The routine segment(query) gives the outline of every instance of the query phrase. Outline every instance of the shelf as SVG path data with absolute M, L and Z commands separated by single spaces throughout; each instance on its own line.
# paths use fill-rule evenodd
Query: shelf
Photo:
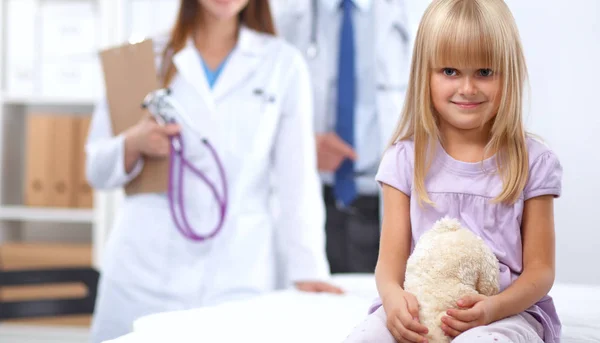
M 23 206 L 0 206 L 0 220 L 24 221 L 35 222 L 48 222 L 71 223 L 92 223 L 94 219 L 94 211 L 91 209 L 74 209 L 52 208 L 39 208 Z
M 19 95 L 3 94 L 0 98 L 5 104 L 38 105 L 64 105 L 87 106 L 94 106 L 98 99 L 91 97 L 53 97 L 33 96 Z
M 4 343 L 39 343 L 43 342 L 52 343 L 80 343 L 89 342 L 90 337 L 89 328 L 69 327 L 57 327 L 43 326 L 12 324 L 4 324 L 0 323 L 0 341 Z
M 54 7 L 52 1 L 38 0 L 0 0 L 0 134 L 4 137 L 0 142 L 0 158 L 17 166 L 0 175 L 0 194 L 9 197 L 0 206 L 0 245 L 5 231 L 10 231 L 9 236 L 22 228 L 35 234 L 50 235 L 58 241 L 63 239 L 71 241 L 70 233 L 63 230 L 47 230 L 41 233 L 28 227 L 66 225 L 72 223 L 91 228 L 93 263 L 99 270 L 106 240 L 122 198 L 122 190 L 95 192 L 94 209 L 36 208 L 21 206 L 21 198 L 9 195 L 22 193 L 22 185 L 12 183 L 22 178 L 25 147 L 7 138 L 15 136 L 22 142 L 21 135 L 26 131 L 26 120 L 30 113 L 70 114 L 86 116 L 91 114 L 98 101 L 104 100 L 104 86 L 97 53 L 101 50 L 123 44 L 129 38 L 136 39 L 135 33 L 145 37 L 153 36 L 153 32 L 169 30 L 178 8 L 175 0 L 89 0 L 79 1 L 60 18 L 52 15 L 63 10 L 68 1 L 59 1 Z M 44 332 L 34 338 L 4 336 L 6 327 L 0 323 L 0 342 L 39 343 L 59 342 L 68 343 L 67 339 L 59 335 L 55 338 Z M 73 70 L 69 71 L 69 64 L 50 56 L 73 56 Z M 91 64 L 95 64 L 96 78 L 88 74 Z M 72 24 L 62 22 L 74 15 Z M 90 22 L 93 16 L 95 27 L 92 33 Z M 92 87 L 91 82 L 82 80 L 94 80 L 98 87 Z M 95 43 L 90 50 L 92 34 Z M 87 3 L 93 4 L 92 12 Z M 142 17 L 133 14 L 143 12 Z M 49 71 L 54 75 L 44 74 Z

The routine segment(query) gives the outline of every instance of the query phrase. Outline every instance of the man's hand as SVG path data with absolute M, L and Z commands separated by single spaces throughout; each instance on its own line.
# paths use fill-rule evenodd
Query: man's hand
M 487 325 L 493 321 L 494 313 L 494 298 L 485 296 L 480 294 L 476 294 L 463 297 L 457 303 L 460 309 L 449 309 L 447 312 L 447 316 L 442 317 L 442 330 L 451 337 L 455 337 L 468 330 L 475 327 Z
M 321 134 L 316 136 L 318 164 L 318 170 L 326 172 L 335 172 L 346 158 L 353 160 L 356 160 L 357 156 L 355 152 L 350 145 L 349 145 L 336 134 L 332 132 Z
M 302 282 L 296 282 L 295 284 L 297 289 L 301 291 L 307 292 L 318 293 L 325 293 L 342 294 L 344 293 L 342 289 L 338 287 L 325 282 L 304 281 Z

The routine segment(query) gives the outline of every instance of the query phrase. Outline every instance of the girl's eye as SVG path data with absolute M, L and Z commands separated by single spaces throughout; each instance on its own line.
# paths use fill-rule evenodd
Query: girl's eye
M 489 77 L 493 75 L 493 71 L 490 69 L 481 69 L 479 72 L 481 76 L 485 77 Z
M 449 76 L 455 76 L 456 74 L 456 70 L 451 68 L 444 68 L 442 71 L 444 75 Z

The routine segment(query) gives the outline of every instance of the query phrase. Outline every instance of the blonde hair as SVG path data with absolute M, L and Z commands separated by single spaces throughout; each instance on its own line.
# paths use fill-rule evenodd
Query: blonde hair
M 399 124 L 393 136 L 391 144 L 399 140 L 414 139 L 414 163 L 413 184 L 421 202 L 432 204 L 425 187 L 425 178 L 436 150 L 437 142 L 441 139 L 437 123 L 437 118 L 430 94 L 430 81 L 432 69 L 436 67 L 451 67 L 455 68 L 479 66 L 490 68 L 501 77 L 500 105 L 492 126 L 486 150 L 495 152 L 498 169 L 503 182 L 503 190 L 493 201 L 512 203 L 518 199 L 526 183 L 528 176 L 528 158 L 526 144 L 526 137 L 522 119 L 523 92 L 527 75 L 527 69 L 517 27 L 511 12 L 503 0 L 434 0 L 427 9 L 419 25 L 413 52 L 410 76 L 406 97 Z

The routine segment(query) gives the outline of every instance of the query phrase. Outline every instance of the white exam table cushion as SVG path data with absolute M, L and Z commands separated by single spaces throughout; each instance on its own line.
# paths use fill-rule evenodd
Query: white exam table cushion
M 196 342 L 258 342 L 262 343 L 275 342 L 322 343 L 340 342 L 349 334 L 353 327 L 365 318 L 368 309 L 377 294 L 373 275 L 345 275 L 334 277 L 334 282 L 344 288 L 348 293 L 342 296 L 327 294 L 313 294 L 303 293 L 292 290 L 278 292 L 248 300 L 191 310 L 156 314 L 144 317 L 135 322 L 133 333 L 109 342 L 111 343 Z M 600 286 L 588 286 L 556 284 L 550 293 L 553 297 L 563 325 L 563 336 L 562 343 L 585 343 L 600 342 Z

